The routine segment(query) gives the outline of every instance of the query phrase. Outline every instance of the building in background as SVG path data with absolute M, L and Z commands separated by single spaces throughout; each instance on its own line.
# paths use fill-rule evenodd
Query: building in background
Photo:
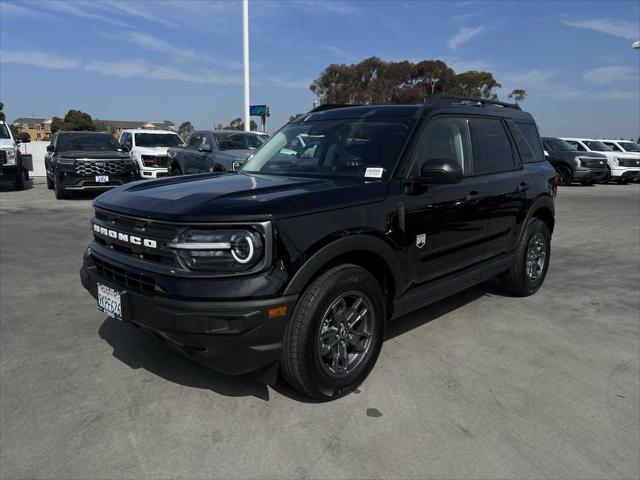
M 31 117 L 27 118 L 19 118 L 14 121 L 13 124 L 18 130 L 21 133 L 25 132 L 28 133 L 32 141 L 43 140 L 50 140 L 51 134 L 51 127 L 52 117 L 48 118 L 42 118 Z
M 131 121 L 109 120 L 101 120 L 95 119 L 94 123 L 103 128 L 110 133 L 117 139 L 120 137 L 122 130 L 129 129 L 159 129 L 176 131 L 175 125 L 172 121 L 165 120 L 161 122 L 143 121 Z

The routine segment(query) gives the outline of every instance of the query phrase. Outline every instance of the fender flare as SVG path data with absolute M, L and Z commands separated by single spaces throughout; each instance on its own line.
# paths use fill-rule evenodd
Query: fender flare
M 549 210 L 554 220 L 554 227 L 555 225 L 555 207 L 553 199 L 547 194 L 543 194 L 535 199 L 530 206 L 524 221 L 520 230 L 519 241 L 521 241 L 524 234 L 526 225 L 530 222 L 531 218 L 533 218 L 535 212 L 541 209 L 541 208 Z M 552 230 L 550 234 L 554 231 Z
M 370 253 L 380 258 L 384 263 L 391 275 L 397 293 L 402 283 L 403 276 L 401 266 L 397 256 L 391 246 L 380 239 L 369 235 L 353 235 L 335 240 L 317 251 L 297 270 L 288 284 L 283 294 L 288 295 L 300 293 L 323 267 L 339 256 L 357 251 Z

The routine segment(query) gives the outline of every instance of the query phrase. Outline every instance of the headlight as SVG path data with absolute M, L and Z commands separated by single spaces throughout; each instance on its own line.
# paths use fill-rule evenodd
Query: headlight
M 6 156 L 6 160 L 5 165 L 14 165 L 16 161 L 16 153 L 15 149 L 11 148 L 7 149 L 3 149 L 3 152 L 4 150 Z
M 624 158 L 620 158 L 616 157 L 616 160 L 619 166 L 622 166 L 623 165 L 625 160 Z
M 57 163 L 63 165 L 74 165 L 75 161 L 75 158 L 69 157 L 58 157 L 57 159 Z
M 264 257 L 264 239 L 262 234 L 252 229 L 219 229 L 214 230 L 196 229 L 189 229 L 182 233 L 176 242 L 169 244 L 170 248 L 174 249 L 185 266 L 191 270 L 202 270 L 222 272 L 237 272 L 249 270 L 258 264 Z

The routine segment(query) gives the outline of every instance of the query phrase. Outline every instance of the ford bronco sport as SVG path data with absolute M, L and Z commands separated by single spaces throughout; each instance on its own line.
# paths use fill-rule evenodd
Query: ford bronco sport
M 534 118 L 514 105 L 444 96 L 424 105 L 366 106 L 323 106 L 286 124 L 236 173 L 216 173 L 132 183 L 97 197 L 92 225 L 94 238 L 86 251 L 80 274 L 83 286 L 96 298 L 100 312 L 148 331 L 184 355 L 230 375 L 259 371 L 261 380 L 274 382 L 279 368 L 288 382 L 304 394 L 326 401 L 351 392 L 366 378 L 378 358 L 387 321 L 498 275 L 508 290 L 519 296 L 533 295 L 543 283 L 549 263 L 557 174 L 545 158 Z

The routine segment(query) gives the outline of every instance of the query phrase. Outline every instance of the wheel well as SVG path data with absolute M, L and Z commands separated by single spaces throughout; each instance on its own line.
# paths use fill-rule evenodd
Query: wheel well
M 546 224 L 550 234 L 552 234 L 554 229 L 555 221 L 554 217 L 551 211 L 548 208 L 542 207 L 536 210 L 531 217 L 541 219 Z
M 180 171 L 181 171 L 181 167 L 180 167 L 179 163 L 178 163 L 174 161 L 171 165 L 170 168 L 170 170 L 172 170 L 176 169 Z
M 370 251 L 362 250 L 353 251 L 337 256 L 317 270 L 313 278 L 316 278 L 326 271 L 340 264 L 354 264 L 367 270 L 376 278 L 384 292 L 386 297 L 386 314 L 387 318 L 391 318 L 393 309 L 393 300 L 395 296 L 395 285 L 391 271 L 383 258 Z

